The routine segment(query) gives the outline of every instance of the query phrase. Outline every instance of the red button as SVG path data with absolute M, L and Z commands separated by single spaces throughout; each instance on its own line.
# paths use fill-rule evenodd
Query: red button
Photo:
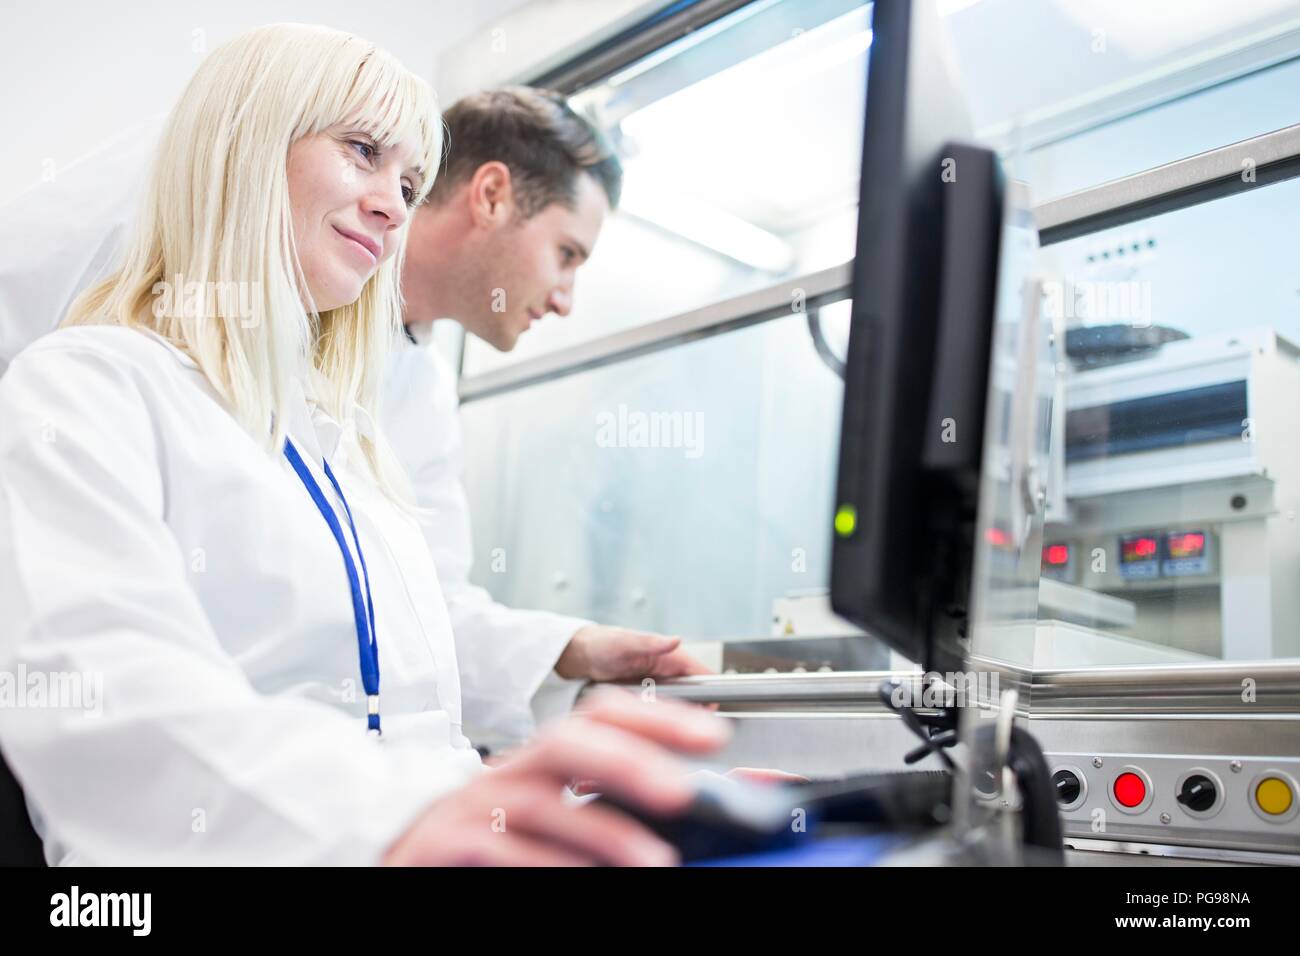
M 1116 778 L 1113 787 L 1114 794 L 1118 803 L 1127 808 L 1132 808 L 1141 804 L 1146 796 L 1146 785 L 1140 776 L 1131 772 L 1125 772 Z

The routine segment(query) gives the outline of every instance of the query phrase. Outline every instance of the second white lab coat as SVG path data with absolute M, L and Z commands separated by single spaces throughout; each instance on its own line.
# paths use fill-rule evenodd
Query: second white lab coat
M 419 506 L 429 510 L 420 520 L 446 599 L 458 653 L 465 724 L 474 739 L 485 730 L 495 739 L 513 741 L 528 737 L 537 722 L 570 710 L 583 681 L 558 679 L 552 667 L 575 632 L 590 621 L 547 612 L 509 608 L 495 601 L 485 589 L 469 583 L 473 554 L 469 507 L 462 478 L 463 454 L 455 373 L 433 345 L 402 340 L 390 360 L 380 412 L 382 425 L 410 478 Z

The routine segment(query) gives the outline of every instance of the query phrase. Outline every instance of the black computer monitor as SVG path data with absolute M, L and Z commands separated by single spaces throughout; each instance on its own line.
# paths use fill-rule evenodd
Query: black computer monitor
M 966 652 L 964 617 L 968 603 L 987 401 L 1005 188 L 997 154 L 970 143 L 971 123 L 946 49 L 943 23 L 932 0 L 878 0 L 873 11 L 851 324 L 846 367 L 831 576 L 832 608 L 929 672 L 960 671 Z

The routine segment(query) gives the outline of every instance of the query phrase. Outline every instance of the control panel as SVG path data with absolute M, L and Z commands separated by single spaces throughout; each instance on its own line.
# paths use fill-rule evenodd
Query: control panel
M 1216 536 L 1210 524 L 1102 536 L 1087 540 L 1048 540 L 1042 547 L 1041 576 L 1066 583 L 1085 585 L 1095 589 L 1113 591 L 1149 582 L 1168 586 L 1181 583 L 1196 584 L 1216 582 L 1219 568 L 1216 558 Z M 1113 568 L 1118 575 L 1108 573 Z
M 1300 846 L 1300 758 L 1118 754 L 1050 753 L 1046 754 L 1066 836 L 1156 841 L 1162 838 L 1190 844 L 1295 852 Z

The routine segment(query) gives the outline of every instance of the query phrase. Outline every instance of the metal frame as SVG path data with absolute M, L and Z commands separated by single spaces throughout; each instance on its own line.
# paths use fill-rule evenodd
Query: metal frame
M 1034 209 L 1041 245 L 1045 246 L 1300 176 L 1300 124 L 1206 152 L 1046 202 Z
M 1131 716 L 1135 713 L 1181 715 L 1229 714 L 1235 717 L 1275 716 L 1280 713 L 1300 713 L 1300 661 L 1275 660 L 1245 663 L 1171 664 L 1033 671 L 1031 710 L 1034 717 L 1107 714 Z
M 530 80 L 530 85 L 548 88 L 567 95 L 598 82 L 667 45 L 729 14 L 750 4 L 753 0 L 698 0 L 683 2 L 669 4 L 667 10 L 636 25 L 591 49 L 582 52 L 556 68 L 548 70 Z
M 1300 714 L 1300 661 L 1286 660 L 1238 663 L 1145 665 L 1053 670 L 1036 670 L 978 657 L 970 661 L 970 671 L 992 670 L 1012 683 L 1029 689 L 1019 695 L 1018 716 L 1040 718 L 1089 716 L 1122 720 L 1157 715 L 1200 718 L 1226 715 L 1243 718 L 1276 719 L 1279 714 Z M 657 694 L 680 699 L 765 709 L 797 706 L 800 711 L 829 709 L 857 713 L 889 712 L 877 695 L 878 686 L 887 679 L 915 677 L 916 671 L 864 671 L 835 673 L 726 675 L 682 678 L 657 683 Z M 1250 680 L 1250 695 L 1243 701 L 1244 681 Z

